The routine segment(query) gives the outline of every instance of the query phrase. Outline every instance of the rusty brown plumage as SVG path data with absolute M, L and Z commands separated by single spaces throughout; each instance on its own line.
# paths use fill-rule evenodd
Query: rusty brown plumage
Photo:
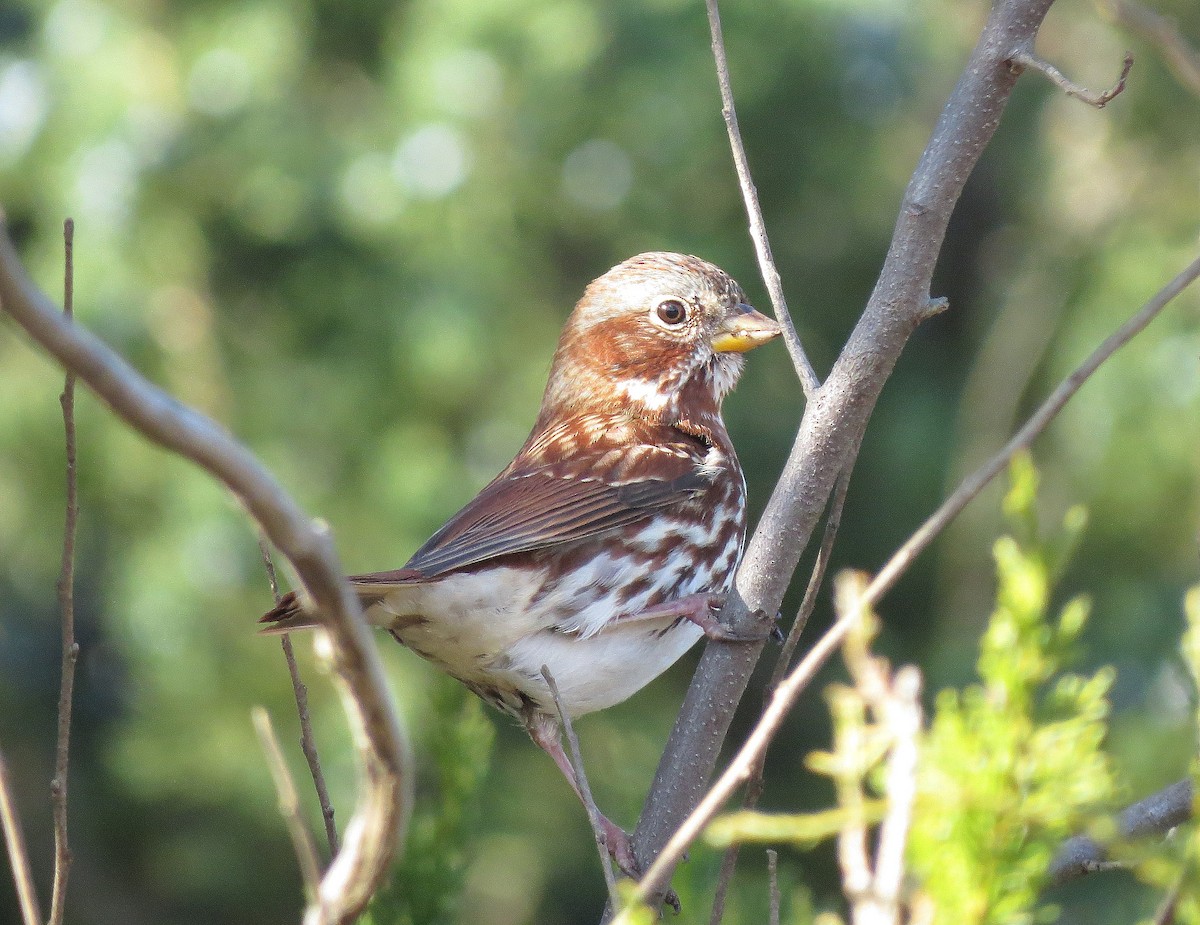
M 555 707 L 540 669 L 549 666 L 568 714 L 575 716 L 625 700 L 668 667 L 704 633 L 721 635 L 710 609 L 729 588 L 747 529 L 744 479 L 721 416 L 722 401 L 741 373 L 744 352 L 779 335 L 779 325 L 750 308 L 740 287 L 723 270 L 692 256 L 653 252 L 627 260 L 590 284 L 563 329 L 536 424 L 513 461 L 419 549 L 402 569 L 351 577 L 371 621 L 388 629 L 400 642 L 454 676 L 490 703 L 518 717 L 579 790 L 558 738 Z M 313 624 L 316 619 L 290 594 L 262 620 L 277 632 Z M 630 873 L 638 867 L 623 833 L 605 819 L 610 850 Z

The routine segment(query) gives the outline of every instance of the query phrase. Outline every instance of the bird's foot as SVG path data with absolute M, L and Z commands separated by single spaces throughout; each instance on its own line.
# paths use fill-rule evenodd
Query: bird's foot
M 640 620 L 670 617 L 684 618 L 699 627 L 709 639 L 727 642 L 758 642 L 770 637 L 781 637 L 777 623 L 779 616 L 772 617 L 762 610 L 751 612 L 748 627 L 735 629 L 720 623 L 716 616 L 724 605 L 726 598 L 725 594 L 699 593 L 646 609 L 621 620 Z
M 604 835 L 606 846 L 613 860 L 624 875 L 638 881 L 644 872 L 635 855 L 630 837 L 625 831 L 601 814 L 598 821 Z M 668 889 L 663 900 L 678 915 L 681 911 L 681 902 L 674 890 Z

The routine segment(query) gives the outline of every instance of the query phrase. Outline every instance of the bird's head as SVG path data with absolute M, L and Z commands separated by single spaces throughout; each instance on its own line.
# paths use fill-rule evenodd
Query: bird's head
M 621 263 L 590 284 L 565 325 L 554 359 L 543 405 L 542 421 L 567 413 L 627 408 L 634 414 L 668 421 L 718 419 L 722 400 L 735 384 L 744 366 L 743 353 L 781 334 L 779 324 L 749 307 L 741 287 L 721 269 L 699 258 L 671 253 L 645 253 Z

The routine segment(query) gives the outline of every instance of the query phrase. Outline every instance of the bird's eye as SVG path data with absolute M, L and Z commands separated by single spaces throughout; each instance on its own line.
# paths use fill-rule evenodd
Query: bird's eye
M 659 319 L 667 325 L 676 326 L 684 322 L 687 317 L 687 310 L 683 303 L 677 300 L 671 299 L 662 302 L 657 307 L 656 312 Z

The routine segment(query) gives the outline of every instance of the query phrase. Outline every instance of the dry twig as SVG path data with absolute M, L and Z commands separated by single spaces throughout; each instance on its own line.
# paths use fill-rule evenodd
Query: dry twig
M 21 825 L 10 783 L 5 758 L 0 751 L 0 827 L 2 827 L 24 925 L 42 925 L 39 903 L 33 881 Z
M 1041 73 L 1066 94 L 1096 108 L 1102 108 L 1123 92 L 1134 61 L 1132 54 L 1127 52 L 1124 58 L 1122 70 L 1117 82 L 1108 90 L 1097 93 L 1086 89 L 1072 82 L 1053 65 L 1039 57 L 1028 46 L 1012 56 L 1011 61 L 1014 68 L 1019 71 L 1028 67 Z
M 49 925 L 61 925 L 65 911 L 65 898 L 72 857 L 69 846 L 67 812 L 69 759 L 74 680 L 79 651 L 74 632 L 74 578 L 78 509 L 76 458 L 76 433 L 74 413 L 75 375 L 68 369 L 60 402 L 64 420 L 66 472 L 65 522 L 60 574 L 57 587 L 61 626 L 61 668 L 54 775 L 50 783 L 54 830 L 55 856 Z M 73 261 L 74 221 L 68 218 L 64 224 L 64 294 L 63 313 L 68 321 L 73 320 Z
M 307 688 L 301 679 L 290 637 L 287 633 L 280 635 L 280 642 L 291 682 L 301 730 L 300 743 L 318 798 L 331 859 L 337 856 L 339 845 L 334 809 L 329 794 L 316 746 L 308 704 Z M 259 542 L 260 549 L 275 604 L 279 604 L 281 598 L 274 563 L 265 540 L 260 537 Z
M 774 312 L 783 329 L 783 339 L 806 397 L 810 401 L 821 384 L 801 344 L 785 299 L 780 278 L 774 262 L 756 189 L 751 176 L 737 120 L 719 14 L 716 0 L 706 0 L 707 11 L 724 117 L 730 142 L 733 158 L 749 221 L 749 226 L 761 273 L 771 299 Z
M 308 896 L 315 897 L 320 886 L 321 873 L 314 842 L 301 813 L 299 797 L 268 713 L 262 706 L 255 706 L 250 713 L 269 768 L 279 801 L 279 809 L 288 829 Z
M 412 763 L 409 747 L 391 702 L 379 657 L 355 596 L 344 580 L 327 526 L 309 519 L 249 451 L 209 419 L 152 385 L 94 335 L 62 318 L 52 302 L 28 280 L 6 232 L 0 235 L 0 305 L 43 349 L 80 377 L 118 416 L 149 439 L 195 463 L 227 486 L 256 520 L 273 544 L 288 558 L 324 620 L 320 638 L 327 639 L 343 705 L 349 719 L 362 769 L 358 802 L 339 855 L 324 876 L 317 898 L 305 912 L 305 925 L 351 922 L 358 916 L 383 880 L 406 827 L 412 803 Z

